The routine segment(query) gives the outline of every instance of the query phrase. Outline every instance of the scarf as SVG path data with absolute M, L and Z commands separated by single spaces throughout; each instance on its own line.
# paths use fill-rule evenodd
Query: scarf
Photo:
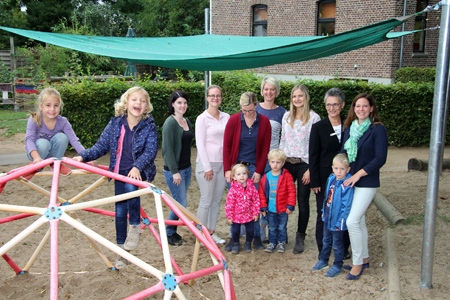
M 345 143 L 343 148 L 347 151 L 347 155 L 350 163 L 354 162 L 356 159 L 358 147 L 357 145 L 358 141 L 360 138 L 367 130 L 371 124 L 371 123 L 368 117 L 362 124 L 358 124 L 358 120 L 356 119 L 353 121 L 350 127 L 350 135 L 348 139 Z
M 121 158 L 122 154 L 123 146 L 123 141 L 125 133 L 125 128 L 123 124 L 122 123 L 120 135 L 118 142 L 118 147 L 116 151 L 116 162 L 113 172 L 118 174 L 119 172 Z

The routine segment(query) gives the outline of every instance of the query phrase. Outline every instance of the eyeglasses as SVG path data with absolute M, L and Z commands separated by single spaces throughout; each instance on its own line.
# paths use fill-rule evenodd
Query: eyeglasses
M 218 95 L 210 94 L 212 95 L 207 95 L 207 97 L 219 99 L 223 98 L 222 97 L 222 95 Z
M 326 108 L 337 108 L 342 104 L 338 103 L 327 103 L 326 106 Z
M 247 110 L 241 109 L 241 112 L 245 114 L 246 113 L 251 113 L 257 110 L 254 109 L 250 110 Z

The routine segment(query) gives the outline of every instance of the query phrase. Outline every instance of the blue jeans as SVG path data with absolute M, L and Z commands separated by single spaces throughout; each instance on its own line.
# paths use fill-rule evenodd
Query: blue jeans
M 115 203 L 115 212 L 116 240 L 117 244 L 124 244 L 127 236 L 127 220 L 130 225 L 140 225 L 140 197 L 135 197 L 137 198 L 133 198 L 121 201 Z M 117 180 L 116 179 L 114 183 L 115 187 L 115 195 L 118 195 L 138 190 L 139 187 L 134 185 Z M 126 170 L 120 170 L 119 173 L 121 175 L 127 176 L 131 169 Z M 146 181 L 145 175 L 142 171 L 140 176 Z M 127 219 L 129 213 L 129 222 Z
M 279 213 L 279 214 L 271 212 L 267 212 L 267 216 L 269 232 L 269 242 L 275 245 L 279 243 L 286 243 L 287 235 L 287 230 L 288 214 L 285 212 Z
M 328 262 L 331 254 L 331 248 L 334 252 L 334 260 L 333 265 L 338 266 L 336 267 L 342 268 L 344 255 L 344 231 L 334 231 L 328 230 L 328 224 L 327 220 L 324 224 L 323 239 L 323 243 L 322 250 L 318 258 L 323 261 Z
M 63 157 L 68 146 L 69 140 L 67 136 L 63 132 L 59 132 L 52 137 L 50 141 L 46 139 L 40 139 L 36 140 L 36 149 L 42 159 L 46 159 L 51 157 L 62 158 Z M 29 151 L 27 148 L 27 156 L 30 161 L 33 161 L 33 159 L 29 153 Z
M 187 191 L 190 184 L 192 170 L 191 166 L 187 168 L 179 171 L 182 179 L 180 185 L 173 184 L 173 176 L 170 171 L 164 170 L 164 175 L 166 183 L 169 188 L 173 198 L 180 204 L 184 207 L 188 206 L 187 205 Z M 171 236 L 177 232 L 177 226 L 167 225 L 166 230 L 167 236 Z M 179 220 L 178 216 L 171 210 L 169 215 L 168 220 Z
M 260 235 L 262 240 L 264 240 L 267 236 L 268 238 L 268 234 L 266 234 L 266 229 L 268 225 L 268 220 L 267 216 L 260 215 Z

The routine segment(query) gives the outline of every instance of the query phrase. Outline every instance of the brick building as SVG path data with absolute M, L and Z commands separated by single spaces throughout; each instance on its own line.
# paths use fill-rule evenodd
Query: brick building
M 379 22 L 391 18 L 411 14 L 424 8 L 429 4 L 434 4 L 439 1 L 417 0 L 376 0 L 370 1 L 344 0 L 306 0 L 300 1 L 286 0 L 212 0 L 211 15 L 211 34 L 255 36 L 304 36 L 325 35 L 339 33 Z M 283 79 L 302 78 L 322 79 L 341 78 L 358 78 L 373 82 L 390 83 L 396 70 L 400 67 L 434 67 L 436 63 L 437 48 L 439 35 L 439 30 L 427 30 L 377 44 L 364 48 L 320 59 L 297 63 L 276 65 L 255 69 L 256 73 L 275 74 Z M 420 28 L 431 28 L 440 25 L 440 10 L 413 17 L 404 24 L 404 30 L 412 30 Z M 402 27 L 396 30 L 401 31 Z

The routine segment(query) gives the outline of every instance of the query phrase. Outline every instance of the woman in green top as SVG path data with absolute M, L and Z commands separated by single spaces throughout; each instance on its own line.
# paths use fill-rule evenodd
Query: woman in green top
M 194 135 L 190 121 L 183 117 L 188 107 L 188 98 L 187 94 L 180 90 L 176 90 L 171 95 L 168 103 L 168 107 L 170 115 L 164 123 L 162 130 L 162 151 L 164 162 L 164 176 L 173 198 L 185 208 L 187 205 L 187 192 L 190 182 L 192 169 L 190 160 L 191 156 L 191 145 Z M 177 226 L 167 225 L 166 230 L 169 244 L 174 245 L 181 245 L 183 241 L 181 236 L 177 232 Z M 168 220 L 179 220 L 178 216 L 171 210 Z

